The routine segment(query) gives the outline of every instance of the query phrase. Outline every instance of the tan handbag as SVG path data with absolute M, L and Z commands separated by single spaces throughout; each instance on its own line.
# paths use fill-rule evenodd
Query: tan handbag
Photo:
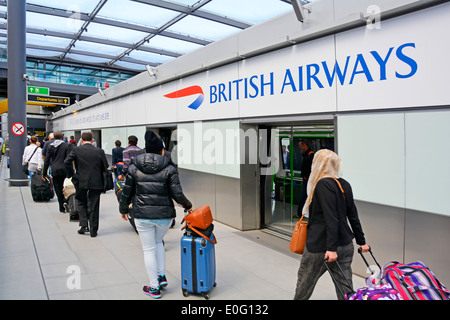
M 306 241 L 307 229 L 307 222 L 303 221 L 304 215 L 302 215 L 301 219 L 296 223 L 292 237 L 290 243 L 290 247 L 289 247 L 292 252 L 299 254 L 303 254 L 305 246 Z
M 181 223 L 185 221 L 189 227 L 195 227 L 201 229 L 206 229 L 213 221 L 211 211 L 209 206 L 205 205 L 194 210 L 184 217 Z
M 196 210 L 192 211 L 182 219 L 181 223 L 186 221 L 186 225 L 182 229 L 182 230 L 187 227 L 211 243 L 216 244 L 217 240 L 213 233 L 214 241 L 210 239 L 197 230 L 196 228 L 204 230 L 208 228 L 212 224 L 213 220 L 210 208 L 208 205 L 197 208 Z

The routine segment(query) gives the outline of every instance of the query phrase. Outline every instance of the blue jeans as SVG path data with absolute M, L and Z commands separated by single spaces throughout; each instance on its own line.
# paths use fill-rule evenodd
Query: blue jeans
M 159 286 L 158 275 L 165 275 L 165 250 L 163 242 L 163 236 L 169 231 L 171 219 L 152 220 L 146 219 L 135 219 L 135 224 L 138 231 L 141 242 L 144 255 L 144 261 L 151 288 L 156 288 Z
M 32 171 L 28 171 L 30 180 L 30 188 L 31 186 L 32 180 L 32 176 L 37 172 Z

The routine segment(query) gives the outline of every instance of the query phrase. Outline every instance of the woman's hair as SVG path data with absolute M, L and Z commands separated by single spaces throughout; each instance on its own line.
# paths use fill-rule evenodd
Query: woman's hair
M 31 136 L 30 141 L 32 143 L 36 143 L 38 140 L 39 139 L 35 136 Z
M 303 209 L 303 213 L 307 215 L 309 211 L 309 207 L 312 201 L 316 185 L 317 185 L 318 181 L 322 179 L 327 177 L 334 178 L 338 178 L 342 177 L 342 161 L 340 157 L 334 152 L 330 150 L 326 149 L 321 149 L 315 153 L 312 164 L 311 168 L 311 172 L 310 176 L 308 180 L 307 192 L 308 196 Z

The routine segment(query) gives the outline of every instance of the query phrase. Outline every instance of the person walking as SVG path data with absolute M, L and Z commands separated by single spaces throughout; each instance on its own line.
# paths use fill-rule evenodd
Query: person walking
M 22 165 L 28 164 L 28 172 L 30 180 L 30 187 L 33 174 L 37 172 L 42 170 L 43 163 L 42 158 L 42 149 L 37 145 L 38 139 L 35 135 L 30 138 L 30 144 L 24 148 L 24 152 L 22 158 Z
M 122 177 L 118 176 L 121 181 L 125 176 L 127 174 L 128 168 L 133 162 L 133 159 L 137 157 L 139 155 L 145 153 L 145 149 L 142 149 L 137 146 L 138 141 L 137 137 L 132 135 L 128 137 L 128 147 L 125 148 L 122 153 L 123 155 L 123 160 Z
M 191 203 L 184 194 L 180 182 L 178 172 L 174 166 L 170 164 L 170 158 L 164 155 L 163 141 L 152 131 L 148 130 L 145 135 L 145 153 L 137 156 L 134 160 L 134 164 L 129 167 L 119 206 L 119 210 L 123 219 L 127 222 L 129 213 L 133 217 L 139 234 L 144 254 L 144 261 L 150 285 L 143 288 L 144 293 L 154 298 L 161 298 L 161 293 L 160 289 L 166 287 L 168 283 L 165 274 L 165 249 L 163 243 L 163 237 L 169 229 L 172 220 L 176 215 L 173 199 L 187 210 L 193 207 Z M 129 204 L 133 204 L 130 210 Z
M 330 264 L 330 268 L 338 282 L 345 286 L 343 292 L 348 292 L 354 289 L 347 286 L 345 280 L 334 262 L 338 261 L 346 278 L 352 287 L 352 271 L 351 266 L 354 252 L 353 237 L 361 248 L 362 252 L 366 252 L 370 249 L 366 242 L 353 197 L 351 185 L 341 177 L 341 160 L 337 154 L 330 150 L 322 149 L 315 154 L 308 183 L 308 195 L 302 212 L 308 219 L 306 244 L 298 272 L 298 276 L 294 300 L 306 300 L 310 298 L 318 280 L 326 271 L 324 259 Z M 343 299 L 339 292 L 336 286 L 337 299 Z M 350 222 L 351 229 L 347 223 Z
M 43 173 L 43 179 L 47 176 L 50 163 L 52 167 L 52 172 L 53 184 L 55 192 L 56 193 L 59 205 L 59 210 L 61 213 L 70 212 L 70 210 L 64 195 L 63 193 L 64 183 L 67 173 L 64 163 L 64 161 L 72 149 L 72 145 L 69 144 L 63 140 L 64 135 L 59 131 L 52 132 L 55 140 L 48 145 L 47 156 L 45 157 Z
M 104 150 L 93 145 L 93 137 L 92 132 L 83 132 L 81 138 L 81 145 L 72 149 L 72 150 L 66 158 L 64 164 L 69 178 L 72 177 L 72 181 L 76 189 L 75 197 L 77 201 L 80 218 L 79 224 L 81 228 L 77 231 L 80 235 L 90 231 L 90 237 L 96 237 L 99 226 L 99 218 L 100 196 L 104 189 L 104 174 L 107 170 L 108 164 Z M 73 162 L 75 165 L 75 174 L 73 168 Z
M 298 143 L 298 147 L 302 152 L 302 158 L 303 158 L 301 167 L 302 185 L 302 189 L 297 210 L 297 214 L 292 218 L 300 218 L 302 209 L 303 209 L 305 202 L 307 198 L 307 187 L 309 178 L 311 171 L 311 167 L 314 156 L 314 152 L 311 149 L 308 142 L 304 139 L 300 139 Z
M 115 178 L 119 178 L 117 177 L 122 174 L 123 164 L 123 153 L 124 149 L 121 145 L 121 141 L 116 139 L 115 144 L 115 148 L 112 149 L 112 165 L 114 170 Z

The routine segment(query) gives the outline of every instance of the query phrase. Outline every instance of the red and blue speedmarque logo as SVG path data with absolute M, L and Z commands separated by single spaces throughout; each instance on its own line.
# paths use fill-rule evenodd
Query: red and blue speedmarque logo
M 203 102 L 204 100 L 204 94 L 202 88 L 199 86 L 192 86 L 176 91 L 175 91 L 171 93 L 164 95 L 164 97 L 171 98 L 179 98 L 194 95 L 199 94 L 198 98 L 192 103 L 188 106 L 190 108 L 195 110 L 198 109 Z

